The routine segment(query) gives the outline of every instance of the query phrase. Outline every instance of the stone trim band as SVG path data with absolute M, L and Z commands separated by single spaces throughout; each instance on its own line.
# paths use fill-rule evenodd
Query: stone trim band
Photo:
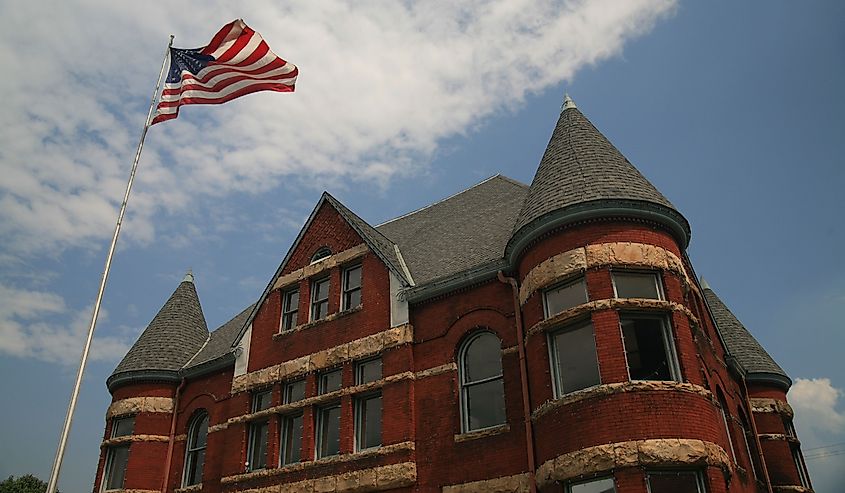
M 753 413 L 775 413 L 780 414 L 789 418 L 792 418 L 794 414 L 793 410 L 789 404 L 783 401 L 771 398 L 749 398 Z
M 730 470 L 731 462 L 727 453 L 718 445 L 711 442 L 694 439 L 649 439 L 611 443 L 587 448 L 558 456 L 543 463 L 537 470 L 537 486 L 546 486 L 555 481 L 565 481 L 627 467 L 684 466 L 713 466 L 726 470 Z
M 442 487 L 442 493 L 484 493 L 497 492 L 520 493 L 528 493 L 530 490 L 530 476 L 528 473 L 516 474 L 518 475 L 507 476 L 491 479 L 446 486 Z
M 142 413 L 173 413 L 174 399 L 167 397 L 133 397 L 114 401 L 109 407 L 106 414 L 106 419 L 126 415 Z
M 536 291 L 587 269 L 605 266 L 646 267 L 666 270 L 677 274 L 686 286 L 695 289 L 695 284 L 687 274 L 682 261 L 676 254 L 661 247 L 649 244 L 626 242 L 615 242 L 589 245 L 564 252 L 547 259 L 530 270 L 526 275 L 521 285 L 519 294 L 520 304 L 524 304 Z
M 319 261 L 279 277 L 273 285 L 272 290 L 286 287 L 301 280 L 318 274 L 362 256 L 370 250 L 364 242 L 356 246 L 329 256 Z
M 116 445 L 126 444 L 136 442 L 169 442 L 170 438 L 169 436 L 161 435 L 144 435 L 140 434 L 138 435 L 128 435 L 105 440 L 101 444 L 101 448 Z

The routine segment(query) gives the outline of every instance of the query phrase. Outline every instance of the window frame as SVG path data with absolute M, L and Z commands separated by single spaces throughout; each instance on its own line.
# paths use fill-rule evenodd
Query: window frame
M 555 400 L 571 393 L 601 385 L 601 370 L 595 338 L 595 328 L 590 319 L 584 319 L 577 322 L 556 329 L 548 332 L 547 339 L 550 367 L 552 378 L 553 395 Z M 578 331 L 589 326 L 592 333 L 594 354 L 598 376 L 598 382 L 590 386 L 568 392 L 563 392 L 563 381 L 558 362 L 556 336 L 561 333 Z
M 343 367 L 325 370 L 317 374 L 317 395 L 322 395 L 327 394 L 341 390 L 343 387 Z M 340 383 L 338 388 L 330 390 L 327 389 L 326 383 L 326 378 L 332 374 L 339 374 L 340 378 Z
M 673 381 L 683 383 L 683 373 L 681 368 L 674 337 L 674 329 L 671 323 L 670 315 L 665 313 L 629 312 L 618 312 L 620 333 L 622 341 L 629 381 Z M 652 380 L 634 379 L 631 375 L 631 369 L 628 357 L 628 350 L 625 341 L 623 319 L 658 320 L 661 326 L 661 338 L 666 356 L 670 376 L 669 380 Z
M 568 481 L 565 487 L 565 493 L 573 493 L 573 487 L 606 480 L 611 480 L 613 488 L 613 492 L 616 493 L 616 484 L 615 479 L 613 475 L 605 475 L 607 476 L 594 477 L 586 480 Z
M 103 472 L 101 491 L 106 491 L 116 489 L 122 489 L 125 482 L 125 474 L 128 467 L 129 454 L 131 444 L 122 444 L 118 445 L 109 446 L 107 450 L 105 466 Z M 129 436 L 134 435 L 135 415 L 112 418 L 109 436 L 109 440 L 125 436 Z M 120 488 L 109 488 L 108 486 L 111 481 L 111 476 L 114 472 L 114 463 L 117 450 L 126 450 L 126 459 L 123 468 L 122 477 Z M 128 433 L 117 434 L 118 429 L 120 424 L 129 421 L 132 423 Z
M 341 443 L 342 409 L 341 402 L 336 401 L 316 408 L 315 417 L 315 430 L 314 434 L 315 456 L 316 460 L 340 455 L 341 451 Z M 322 445 L 324 431 L 322 430 L 328 417 L 328 413 L 333 409 L 338 409 L 337 425 L 338 429 L 338 449 L 337 453 L 327 454 Z
M 282 391 L 282 404 L 291 404 L 305 399 L 307 395 L 307 386 L 305 378 L 299 378 L 285 382 Z M 302 398 L 298 399 L 292 399 L 292 390 L 294 385 L 300 384 L 301 383 L 303 387 Z
M 579 275 L 575 277 L 571 277 L 555 283 L 550 286 L 543 288 L 542 292 L 542 296 L 544 319 L 549 319 L 573 307 L 589 302 L 590 300 L 585 276 Z M 582 285 L 584 292 L 584 301 L 582 302 L 555 313 L 551 313 L 549 308 L 550 304 L 548 298 L 549 294 L 560 289 L 570 287 L 579 283 Z
M 328 315 L 331 284 L 331 276 L 323 276 L 311 280 L 310 307 L 309 314 L 311 323 L 312 322 L 325 319 Z M 326 283 L 326 291 L 325 298 L 317 299 L 317 286 L 322 283 Z M 325 304 L 325 313 L 319 317 L 316 316 L 318 309 L 322 304 Z
M 355 451 L 359 452 L 367 450 L 373 450 L 381 447 L 383 440 L 383 419 L 384 413 L 382 392 L 381 391 L 359 395 L 354 398 L 354 443 Z M 368 447 L 362 447 L 362 443 L 366 441 L 366 428 L 364 420 L 366 412 L 366 403 L 376 399 L 380 400 L 381 414 L 379 417 L 379 428 L 378 432 L 379 438 L 379 443 Z
M 469 433 L 502 426 L 507 424 L 507 420 L 506 399 L 504 393 L 504 386 L 503 369 L 501 363 L 501 339 L 493 332 L 489 330 L 480 330 L 475 332 L 464 340 L 458 353 L 459 389 L 460 410 L 461 418 L 461 433 Z M 497 380 L 501 381 L 502 389 L 502 408 L 504 416 L 504 422 L 484 427 L 476 428 L 471 428 L 470 423 L 469 394 L 469 389 L 473 387 L 495 381 Z M 467 381 L 466 358 L 468 350 L 475 341 L 481 337 L 488 334 L 496 338 L 499 343 L 499 374 L 494 376 L 488 377 L 473 381 Z
M 614 296 L 615 299 L 653 299 L 662 301 L 666 301 L 665 291 L 663 285 L 661 272 L 656 270 L 619 269 L 610 270 Z M 620 298 L 618 294 L 616 275 L 621 275 L 644 276 L 651 276 L 655 282 L 655 285 L 658 297 L 656 298 Z
M 812 488 L 810 481 L 808 472 L 804 458 L 799 445 L 790 444 L 790 452 L 798 473 L 798 478 L 801 484 L 805 488 Z
M 304 434 L 304 411 L 283 415 L 280 423 L 281 427 L 279 454 L 279 466 L 281 467 L 302 462 L 303 458 L 302 450 Z M 297 417 L 300 421 L 299 442 L 299 458 L 295 461 L 288 461 L 287 457 L 290 451 L 288 448 L 288 440 L 295 424 Z
M 689 469 L 681 469 L 677 470 L 645 470 L 647 491 L 649 493 L 653 493 L 650 479 L 651 475 L 677 475 L 681 473 L 687 473 L 694 474 L 698 491 L 695 493 L 707 493 L 707 486 L 704 475 L 701 470 Z
M 280 332 L 284 333 L 292 331 L 295 329 L 299 322 L 298 317 L 300 296 L 300 290 L 298 286 L 294 286 L 282 291 L 282 312 L 280 324 Z M 295 305 L 291 308 L 291 297 L 295 294 L 297 298 Z M 294 323 L 294 317 L 296 320 Z
M 314 264 L 332 255 L 331 249 L 327 246 L 322 246 L 316 250 L 314 254 L 313 253 L 310 260 L 310 264 Z
M 383 373 L 383 363 L 381 357 L 377 355 L 377 357 L 367 359 L 356 362 L 354 366 L 355 374 L 354 380 L 356 385 L 362 385 L 378 381 L 384 378 Z M 366 365 L 376 362 L 377 360 L 379 363 L 380 375 L 378 379 L 367 381 L 364 380 L 363 372 Z
M 205 455 L 207 448 L 208 430 L 210 417 L 208 411 L 202 410 L 194 415 L 188 428 L 186 443 L 185 459 L 183 464 L 182 487 L 192 486 L 202 483 L 204 469 Z M 200 425 L 205 420 L 205 429 L 206 441 L 202 447 L 196 447 L 196 442 L 199 436 L 198 432 Z M 190 472 L 195 470 L 196 461 L 200 451 L 203 452 L 203 462 L 199 470 L 199 478 L 189 478 Z
M 248 435 L 246 469 L 252 471 L 266 469 L 268 464 L 267 456 L 269 451 L 269 415 L 265 417 L 248 422 Z M 272 407 L 272 389 L 261 389 L 252 393 L 251 398 L 251 405 L 250 409 L 253 414 L 267 409 Z M 261 465 L 258 467 L 252 459 L 256 451 L 256 447 L 261 439 L 264 443 L 265 452 L 262 458 Z M 265 396 L 269 397 L 266 407 L 260 407 L 260 402 L 264 399 L 259 399 L 259 396 Z M 260 435 L 263 428 L 263 437 Z
M 344 267 L 341 272 L 341 310 L 350 310 L 362 306 L 363 302 L 362 292 L 363 280 L 363 271 L 362 264 L 361 262 Z M 358 278 L 358 287 L 349 288 L 347 274 L 355 269 L 359 270 Z M 359 303 L 350 307 L 348 296 L 355 292 L 359 292 Z

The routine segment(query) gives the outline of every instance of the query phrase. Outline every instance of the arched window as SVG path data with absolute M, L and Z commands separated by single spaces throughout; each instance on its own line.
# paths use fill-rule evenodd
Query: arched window
M 501 359 L 501 343 L 497 336 L 489 332 L 479 332 L 466 340 L 459 353 L 460 393 L 462 421 L 462 431 L 467 432 L 503 424 L 506 420 Z
M 209 417 L 207 412 L 203 411 L 194 417 L 189 427 L 186 450 L 185 469 L 183 475 L 183 486 L 189 486 L 201 483 L 207 442 L 208 424 Z
M 727 439 L 730 447 L 731 456 L 736 464 L 737 462 L 737 458 L 734 447 L 732 434 L 731 432 L 730 419 L 728 415 L 728 409 L 724 395 L 719 387 L 717 387 L 716 392 L 721 414 L 727 435 Z
M 313 254 L 310 263 L 315 263 L 331 255 L 332 254 L 331 250 L 327 247 L 321 247 Z

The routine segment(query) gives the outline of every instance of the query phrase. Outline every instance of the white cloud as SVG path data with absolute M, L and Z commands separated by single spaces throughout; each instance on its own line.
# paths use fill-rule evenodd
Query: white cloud
M 184 213 L 239 192 L 264 192 L 284 182 L 284 189 L 350 186 L 350 182 L 385 186 L 395 177 L 418 173 L 443 138 L 471 131 L 494 112 L 515 108 L 528 94 L 573 77 L 577 70 L 619 53 L 627 40 L 643 33 L 674 9 L 675 0 L 561 1 L 505 0 L 401 3 L 384 1 L 254 2 L 247 9 L 224 2 L 182 2 L 179 9 L 192 12 L 191 19 L 160 14 L 168 4 L 91 1 L 81 2 L 8 2 L 0 6 L 7 27 L 0 32 L 0 64 L 12 77 L 0 78 L 5 110 L 0 115 L 0 233 L 5 250 L 19 256 L 61 252 L 70 247 L 97 248 L 109 237 L 160 58 L 169 32 L 177 33 L 176 46 L 202 46 L 222 24 L 242 15 L 281 56 L 299 65 L 301 73 L 296 94 L 258 94 L 218 107 L 188 107 L 177 120 L 151 129 L 128 214 L 126 233 L 135 242 L 153 242 L 162 215 Z
M 797 378 L 790 390 L 788 395 L 789 401 L 795 410 L 796 414 L 807 427 L 823 435 L 829 433 L 845 433 L 845 410 L 841 411 L 836 409 L 839 400 L 845 393 L 832 385 L 830 378 L 817 378 L 811 379 Z
M 839 491 L 839 487 L 845 482 L 845 471 L 842 452 L 845 448 L 845 410 L 839 400 L 845 396 L 845 391 L 834 386 L 829 378 L 815 378 L 809 379 L 797 378 L 789 391 L 788 399 L 795 411 L 795 424 L 815 491 L 820 493 Z
M 77 311 L 67 310 L 63 298 L 53 293 L 21 289 L 0 284 L 0 352 L 19 357 L 33 357 L 44 361 L 68 365 L 77 363 L 80 357 L 90 321 L 91 307 Z M 113 361 L 119 359 L 125 354 L 129 347 L 124 337 L 106 336 L 93 339 L 90 360 Z M 99 321 L 104 322 L 109 315 L 101 309 Z

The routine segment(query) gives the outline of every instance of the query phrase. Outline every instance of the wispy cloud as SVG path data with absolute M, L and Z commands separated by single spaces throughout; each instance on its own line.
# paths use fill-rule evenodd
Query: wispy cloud
M 789 391 L 788 398 L 795 411 L 795 423 L 808 465 L 813 483 L 817 491 L 831 491 L 845 481 L 845 472 L 841 450 L 845 451 L 845 409 L 841 400 L 845 395 L 845 391 L 834 386 L 829 378 L 797 378 Z

